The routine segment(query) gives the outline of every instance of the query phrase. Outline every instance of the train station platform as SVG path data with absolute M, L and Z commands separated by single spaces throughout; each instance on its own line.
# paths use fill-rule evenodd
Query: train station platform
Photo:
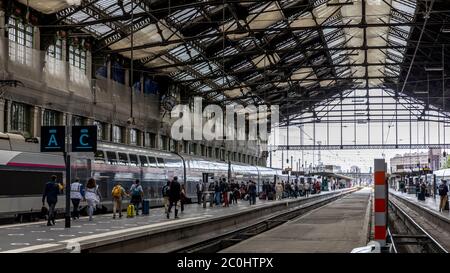
M 326 205 L 316 209 L 298 218 L 280 226 L 223 250 L 223 253 L 253 253 L 257 252 L 268 253 L 336 253 L 349 253 L 353 248 L 366 246 L 370 232 L 369 226 L 370 220 L 370 205 L 371 188 L 364 188 Z
M 439 196 L 434 197 L 436 198 L 430 197 L 426 197 L 425 201 L 419 201 L 416 196 L 415 194 L 411 194 L 405 193 L 391 189 L 390 188 L 389 192 L 394 195 L 404 199 L 416 205 L 425 209 L 431 213 L 437 214 L 442 217 L 447 219 L 450 220 L 450 211 L 447 211 L 439 212 L 439 208 L 440 198 Z
M 168 236 L 163 234 L 186 228 L 175 240 L 179 240 L 200 232 L 207 226 L 214 222 L 216 223 L 230 218 L 235 225 L 242 219 L 248 219 L 285 209 L 294 205 L 341 194 L 349 191 L 349 189 L 344 189 L 313 195 L 307 198 L 285 199 L 278 201 L 270 201 L 258 200 L 255 205 L 250 206 L 248 201 L 241 201 L 236 205 L 231 205 L 227 209 L 221 206 L 204 208 L 197 204 L 186 205 L 183 213 L 179 213 L 179 219 L 174 219 L 172 211 L 171 219 L 167 219 L 162 208 L 151 209 L 150 215 L 131 218 L 112 219 L 112 214 L 99 215 L 95 216 L 93 221 L 89 222 L 87 216 L 72 222 L 71 228 L 64 228 L 64 220 L 57 220 L 55 226 L 48 227 L 45 222 L 40 222 L 0 226 L 0 252 L 24 253 L 29 252 L 64 252 L 77 251 L 102 247 L 117 243 L 135 240 L 134 243 L 145 244 L 143 237 L 150 238 Z

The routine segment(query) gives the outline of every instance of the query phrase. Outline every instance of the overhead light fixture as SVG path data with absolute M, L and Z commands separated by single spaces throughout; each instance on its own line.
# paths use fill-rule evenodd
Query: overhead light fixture
M 444 27 L 441 29 L 442 34 L 443 33 L 450 33 L 450 28 Z
M 412 93 L 417 94 L 427 94 L 430 92 L 426 91 L 415 91 Z
M 429 72 L 442 71 L 443 71 L 443 67 L 425 67 L 425 71 Z
M 359 100 L 352 100 L 352 102 L 365 102 L 365 100 L 363 99 Z

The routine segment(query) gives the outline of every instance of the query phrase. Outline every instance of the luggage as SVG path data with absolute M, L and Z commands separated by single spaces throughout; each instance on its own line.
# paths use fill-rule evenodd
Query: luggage
M 142 214 L 145 215 L 149 215 L 150 205 L 150 200 L 146 199 L 144 199 L 142 205 Z
M 266 195 L 265 192 L 261 192 L 259 196 L 260 201 L 261 200 L 265 200 L 266 199 Z
M 446 203 L 445 201 L 445 205 L 443 210 L 447 210 L 448 212 L 449 208 L 449 201 L 447 201 Z
M 136 215 L 136 211 L 134 205 L 130 204 L 129 206 L 128 204 L 127 211 L 127 217 L 130 218 L 135 217 Z
M 268 200 L 274 200 L 274 194 L 271 192 L 269 192 L 268 195 Z

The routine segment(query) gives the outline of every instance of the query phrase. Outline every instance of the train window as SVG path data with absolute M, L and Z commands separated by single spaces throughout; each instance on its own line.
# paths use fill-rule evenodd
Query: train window
M 156 160 L 154 157 L 150 156 L 147 158 L 149 159 L 150 167 L 157 167 Z
M 122 164 L 128 164 L 128 159 L 127 154 L 123 153 L 118 153 L 119 158 L 119 162 Z
M 97 151 L 96 152 L 94 158 L 94 162 L 97 163 L 105 163 L 105 156 L 103 151 L 99 150 Z
M 117 157 L 116 153 L 111 151 L 107 151 L 106 153 L 109 165 L 110 164 L 117 164 Z
M 162 168 L 166 167 L 164 165 L 164 159 L 162 158 L 157 158 L 158 166 L 158 167 Z
M 137 155 L 133 154 L 129 154 L 130 163 L 135 166 L 138 166 L 139 162 L 138 164 L 138 160 Z
M 141 161 L 141 166 L 148 167 L 149 165 L 149 163 L 147 157 L 143 155 L 139 155 L 140 163 Z

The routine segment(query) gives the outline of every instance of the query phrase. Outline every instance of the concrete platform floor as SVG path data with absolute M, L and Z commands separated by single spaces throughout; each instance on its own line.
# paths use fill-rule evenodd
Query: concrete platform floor
M 278 201 L 273 201 L 257 200 L 256 205 L 250 206 L 248 201 L 239 201 L 239 203 L 226 208 L 221 206 L 217 207 L 207 207 L 205 210 L 202 205 L 194 204 L 185 206 L 185 211 L 179 214 L 180 219 L 174 219 L 174 213 L 172 210 L 171 219 L 166 219 L 163 208 L 155 208 L 150 210 L 150 215 L 146 216 L 139 216 L 132 218 L 126 218 L 126 213 L 123 218 L 112 219 L 112 214 L 100 215 L 95 215 L 93 221 L 89 222 L 87 216 L 72 222 L 72 227 L 68 229 L 64 227 L 64 220 L 57 220 L 55 226 L 47 227 L 45 222 L 40 222 L 12 225 L 0 226 L 0 252 L 12 251 L 14 252 L 37 251 L 62 244 L 66 244 L 71 240 L 93 240 L 103 238 L 114 235 L 125 234 L 129 231 L 135 231 L 141 229 L 158 229 L 165 228 L 172 225 L 188 225 L 201 220 L 211 219 L 253 209 L 264 206 L 271 206 L 277 203 L 293 199 L 285 199 Z
M 349 253 L 353 248 L 365 246 L 367 242 L 370 214 L 369 199 L 371 192 L 371 188 L 365 188 L 310 212 L 298 218 L 271 230 L 235 245 L 222 251 L 224 253 L 249 253 L 253 252 L 272 253 L 321 253 L 319 252 Z

